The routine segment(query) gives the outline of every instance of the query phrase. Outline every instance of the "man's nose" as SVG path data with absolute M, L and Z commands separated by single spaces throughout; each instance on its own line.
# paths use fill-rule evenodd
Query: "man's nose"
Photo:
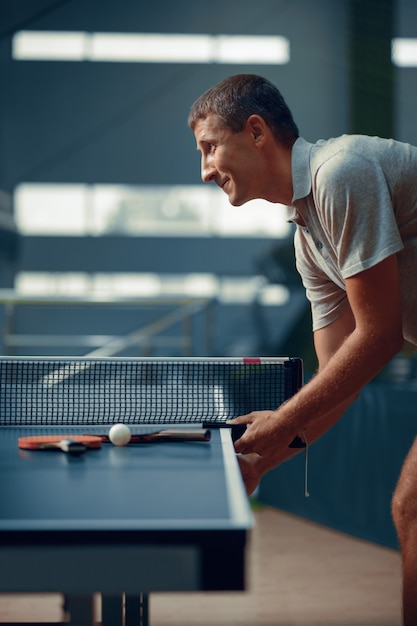
M 204 182 L 208 183 L 214 180 L 216 173 L 216 169 L 212 163 L 210 159 L 208 159 L 202 158 L 201 165 L 201 177 L 203 181 Z

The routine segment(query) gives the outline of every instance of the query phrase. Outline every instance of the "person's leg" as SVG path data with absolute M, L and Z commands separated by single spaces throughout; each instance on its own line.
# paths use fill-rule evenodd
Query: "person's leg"
M 403 578 L 403 626 L 417 626 L 417 438 L 416 438 L 405 460 L 392 501 L 392 510 L 394 523 L 397 531 L 402 556 Z

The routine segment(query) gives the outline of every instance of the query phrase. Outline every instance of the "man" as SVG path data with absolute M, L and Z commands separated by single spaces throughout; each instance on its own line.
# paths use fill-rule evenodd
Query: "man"
M 204 93 L 192 106 L 188 120 L 201 154 L 201 174 L 204 182 L 215 182 L 227 194 L 232 205 L 239 206 L 252 199 L 259 198 L 288 206 L 288 219 L 296 224 L 295 243 L 296 264 L 311 304 L 315 348 L 319 364 L 318 372 L 293 398 L 275 410 L 254 412 L 233 420 L 248 427 L 235 445 L 248 494 L 254 491 L 262 475 L 296 452 L 290 445 L 296 436 L 311 444 L 337 421 L 363 388 L 401 348 L 405 339 L 417 345 L 417 148 L 395 141 L 363 136 L 345 136 L 311 144 L 300 137 L 290 111 L 277 88 L 263 77 L 242 74 L 228 78 Z M 393 514 L 403 557 L 403 609 L 405 626 L 417 625 L 417 438 L 405 462 L 393 500 Z

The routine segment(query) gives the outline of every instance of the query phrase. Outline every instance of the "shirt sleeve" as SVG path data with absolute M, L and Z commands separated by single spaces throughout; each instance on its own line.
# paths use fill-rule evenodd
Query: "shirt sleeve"
M 313 194 L 318 214 L 325 226 L 338 259 L 341 276 L 345 279 L 373 266 L 402 249 L 403 245 L 396 221 L 390 190 L 382 170 L 378 164 L 357 154 L 342 150 L 327 161 L 317 170 L 313 186 Z
M 313 332 L 337 320 L 349 307 L 345 286 L 345 280 L 375 265 L 404 247 L 397 225 L 389 187 L 381 169 L 377 164 L 357 154 L 342 150 L 322 164 L 315 174 L 312 186 L 312 192 L 317 215 L 332 251 L 334 260 L 334 267 L 328 272 L 317 261 L 301 230 L 297 229 L 295 236 L 295 248 L 297 268 L 301 276 L 312 310 Z

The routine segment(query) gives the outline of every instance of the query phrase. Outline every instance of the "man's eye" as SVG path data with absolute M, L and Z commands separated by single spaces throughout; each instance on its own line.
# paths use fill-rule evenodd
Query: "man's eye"
M 216 146 L 213 144 L 209 144 L 208 149 L 209 153 L 212 154 L 215 150 Z

